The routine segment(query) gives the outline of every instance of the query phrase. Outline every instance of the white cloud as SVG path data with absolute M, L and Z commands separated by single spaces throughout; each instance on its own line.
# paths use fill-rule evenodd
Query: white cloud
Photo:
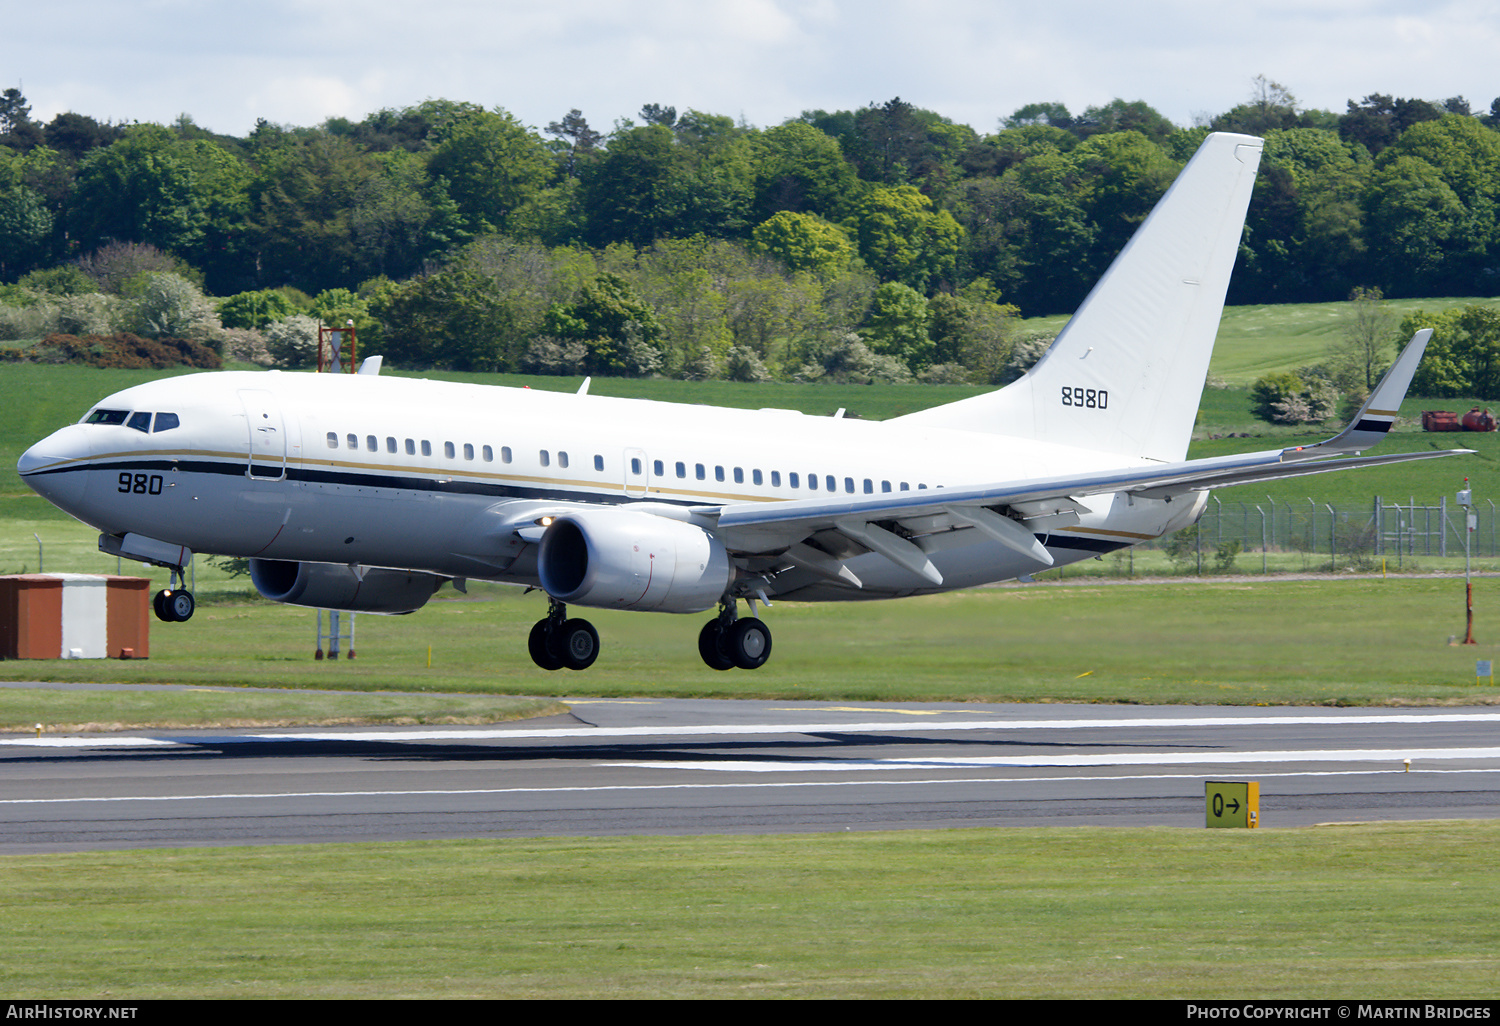
M 443 97 L 508 108 L 526 123 L 541 126 L 576 106 L 600 129 L 652 102 L 721 113 L 769 126 L 810 108 L 849 109 L 899 96 L 985 131 L 1025 102 L 1061 101 L 1076 111 L 1118 97 L 1144 100 L 1178 123 L 1246 101 L 1257 73 L 1281 82 L 1306 105 L 1337 110 L 1371 92 L 1436 99 L 1462 94 L 1482 110 L 1500 89 L 1489 72 L 1500 43 L 1498 0 L 1289 0 L 1143 0 L 1134 4 L 1100 4 L 1091 0 L 864 0 L 432 0 L 416 5 L 388 0 L 274 0 L 258 5 L 179 0 L 123 5 L 95 0 L 55 0 L 10 12 L 0 47 L 0 66 L 25 92 L 42 121 L 70 108 L 102 119 L 169 121 L 184 111 L 214 130 L 244 135 L 259 117 L 300 126 Z

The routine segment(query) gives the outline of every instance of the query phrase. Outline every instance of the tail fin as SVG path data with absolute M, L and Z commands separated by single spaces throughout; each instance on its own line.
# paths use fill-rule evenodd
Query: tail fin
M 915 427 L 951 428 L 1014 436 L 1169 462 L 1182 459 L 1186 454 L 1264 141 L 1255 137 L 1217 132 L 1208 137 L 1039 362 L 1025 377 L 999 391 L 909 415 L 900 421 Z

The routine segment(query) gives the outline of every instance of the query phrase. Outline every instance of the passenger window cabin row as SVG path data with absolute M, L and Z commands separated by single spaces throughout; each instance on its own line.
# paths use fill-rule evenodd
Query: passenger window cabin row
M 827 474 L 772 471 L 766 472 L 753 467 L 748 473 L 748 480 L 754 486 L 783 488 L 783 477 L 787 488 L 801 491 L 804 481 L 807 491 L 837 492 L 841 489 L 848 494 L 872 494 L 911 490 L 911 485 L 904 481 L 893 484 L 890 480 L 858 479 Z M 384 438 L 384 450 L 389 454 L 397 454 L 433 456 L 433 446 L 430 441 L 406 438 L 402 447 L 394 436 Z M 712 469 L 713 481 L 720 483 L 746 484 L 747 474 L 744 468 L 715 465 Z M 381 447 L 376 435 L 364 435 L 362 448 L 360 436 L 350 433 L 343 437 L 343 447 L 353 451 L 379 452 Z M 570 468 L 568 452 L 542 449 L 537 453 L 540 466 L 551 467 L 554 458 L 559 469 Z M 443 457 L 456 460 L 461 447 L 463 461 L 475 461 L 476 447 L 466 442 L 460 447 L 452 442 L 443 442 Z M 630 478 L 644 478 L 645 466 L 642 456 L 630 457 Z M 708 481 L 710 472 L 707 464 L 693 463 L 691 480 Z M 689 463 L 677 460 L 671 466 L 676 479 L 689 480 Z M 658 480 L 667 477 L 667 463 L 663 459 L 652 460 L 652 477 Z M 479 459 L 487 464 L 495 461 L 495 451 L 489 444 L 478 448 Z M 508 445 L 499 448 L 499 463 L 510 464 L 514 461 L 512 450 Z M 339 432 L 330 431 L 326 435 L 329 449 L 340 449 Z M 605 473 L 605 458 L 597 453 L 592 459 L 595 472 Z M 927 490 L 926 483 L 917 483 L 917 490 Z

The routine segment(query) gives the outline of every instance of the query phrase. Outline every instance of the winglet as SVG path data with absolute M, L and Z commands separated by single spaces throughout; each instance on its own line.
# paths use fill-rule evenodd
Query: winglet
M 1419 330 L 1408 343 L 1346 428 L 1337 435 L 1316 445 L 1285 450 L 1282 455 L 1283 462 L 1338 454 L 1363 452 L 1381 442 L 1393 424 L 1433 331 L 1429 328 Z

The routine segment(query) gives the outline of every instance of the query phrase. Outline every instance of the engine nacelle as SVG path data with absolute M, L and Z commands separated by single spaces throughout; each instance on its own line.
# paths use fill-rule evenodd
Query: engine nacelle
M 689 613 L 711 608 L 720 600 L 729 584 L 732 570 L 726 549 L 716 536 L 692 524 L 639 511 L 600 509 L 559 515 L 542 535 L 538 560 L 539 575 L 543 588 L 557 601 L 602 608 Z
M 310 607 L 391 614 L 409 613 L 421 608 L 443 583 L 444 578 L 427 573 L 379 569 L 367 569 L 360 579 L 347 565 L 298 562 L 252 558 L 249 562 L 252 582 L 261 595 L 273 601 Z

